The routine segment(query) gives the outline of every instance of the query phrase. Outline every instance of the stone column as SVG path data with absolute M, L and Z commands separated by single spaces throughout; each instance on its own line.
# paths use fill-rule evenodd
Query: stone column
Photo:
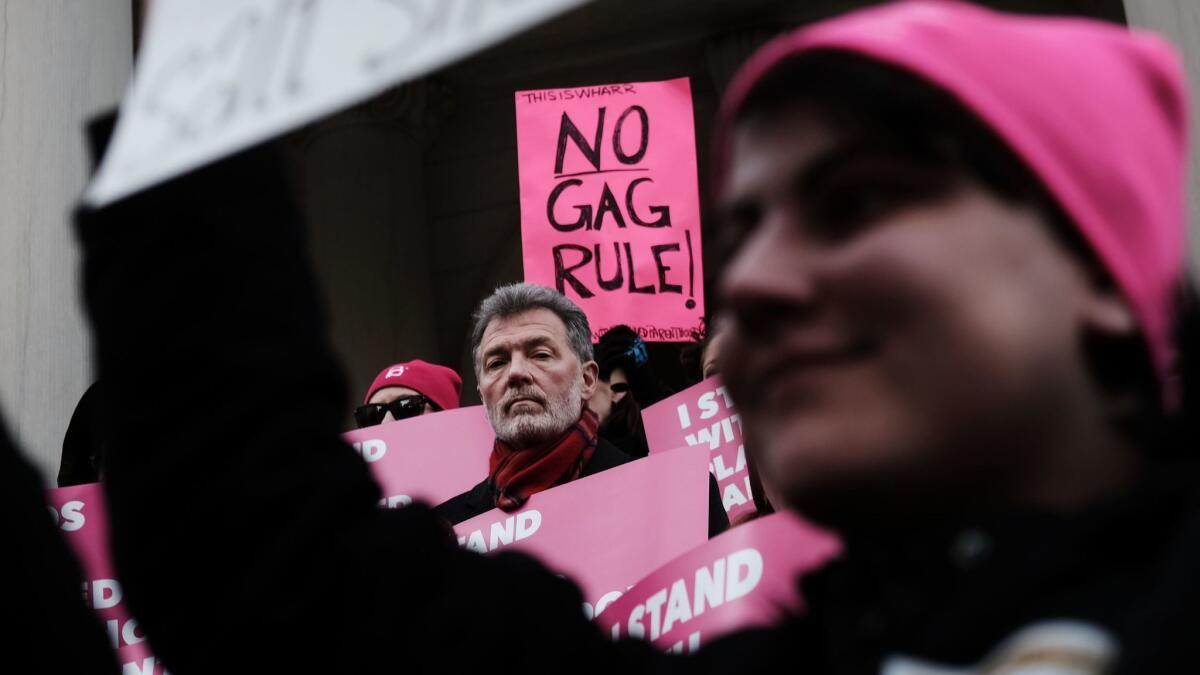
M 424 81 L 401 86 L 367 103 L 305 128 L 290 139 L 300 200 L 310 223 L 310 250 L 323 287 L 332 325 L 333 342 L 348 372 L 351 400 L 355 404 L 378 370 L 394 361 L 420 358 L 436 361 L 437 351 L 429 233 L 425 205 L 424 157 L 431 134 L 430 102 L 442 100 L 440 89 Z
M 78 291 L 78 255 L 68 219 L 70 210 L 83 190 L 88 172 L 82 124 L 84 119 L 117 103 L 128 81 L 132 62 L 131 8 L 129 0 L 0 0 L 0 404 L 9 429 L 51 482 L 57 472 L 63 434 L 78 398 L 92 381 L 88 339 Z
M 1193 0 L 1124 0 L 1128 23 L 1134 27 L 1147 29 L 1160 33 L 1170 40 L 1182 53 L 1192 96 L 1191 118 L 1192 140 L 1190 171 L 1188 182 L 1191 264 L 1193 279 L 1200 275 L 1200 237 L 1197 233 L 1197 225 L 1200 221 L 1200 196 L 1197 189 L 1200 185 L 1200 124 L 1200 107 L 1197 103 L 1200 92 L 1200 4 Z

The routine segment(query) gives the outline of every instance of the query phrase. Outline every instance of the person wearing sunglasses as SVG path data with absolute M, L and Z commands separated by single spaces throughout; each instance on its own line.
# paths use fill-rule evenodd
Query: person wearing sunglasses
M 599 376 L 596 393 L 588 403 L 599 419 L 600 435 L 632 457 L 645 457 L 648 453 L 641 417 L 641 407 L 662 398 L 665 393 L 651 371 L 646 344 L 629 326 L 617 325 L 608 330 L 594 346 Z
M 460 376 L 450 368 L 416 359 L 408 362 L 394 364 L 382 370 L 375 378 L 367 392 L 362 405 L 355 409 L 354 416 L 358 428 L 362 428 L 459 407 L 462 382 Z

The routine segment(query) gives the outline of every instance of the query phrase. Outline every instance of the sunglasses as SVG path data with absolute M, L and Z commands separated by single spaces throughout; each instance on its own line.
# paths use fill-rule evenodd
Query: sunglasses
M 398 398 L 388 403 L 365 404 L 355 409 L 354 416 L 359 429 L 380 424 L 389 411 L 392 415 L 393 419 L 398 420 L 420 416 L 423 412 L 427 403 L 436 411 L 441 410 L 433 401 L 422 395 L 412 395 Z

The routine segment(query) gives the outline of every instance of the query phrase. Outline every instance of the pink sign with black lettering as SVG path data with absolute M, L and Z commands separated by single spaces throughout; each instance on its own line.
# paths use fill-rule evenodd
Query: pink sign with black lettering
M 130 616 L 124 603 L 123 591 L 116 577 L 108 550 L 108 531 L 106 503 L 100 483 L 81 485 L 47 490 L 47 502 L 61 533 L 78 560 L 83 574 L 82 590 L 85 601 L 95 612 L 108 634 L 124 673 L 137 673 L 141 675 L 164 675 L 165 671 L 161 663 L 150 651 L 135 619 Z
M 515 93 L 523 253 L 525 280 L 560 290 L 578 303 L 588 316 L 596 339 L 615 324 L 629 324 L 647 341 L 687 341 L 704 316 L 703 277 L 695 137 L 690 83 L 686 77 L 676 80 L 526 91 Z
M 454 526 L 461 546 L 482 553 L 509 548 L 534 555 L 553 570 L 571 576 L 585 592 L 585 614 L 590 618 L 650 571 L 707 540 L 708 483 L 705 454 L 701 448 L 682 448 L 628 463 L 533 495 L 521 509 L 511 514 L 495 509 Z
M 731 520 L 755 511 L 747 466 L 740 418 L 728 393 L 718 377 L 714 376 L 644 409 L 642 413 L 648 446 L 651 454 L 668 450 L 684 445 L 705 447 L 710 453 L 709 461 L 710 471 L 717 480 L 723 504 Z
M 666 650 L 691 653 L 704 643 L 739 629 L 771 625 L 803 611 L 803 600 L 795 583 L 801 575 L 821 567 L 842 551 L 837 536 L 816 527 L 788 512 L 769 515 L 732 529 L 654 571 L 605 608 L 594 620 L 613 639 L 628 637 L 645 639 Z
M 489 457 L 494 443 L 494 434 L 482 405 L 450 410 L 346 432 L 343 436 L 366 461 L 383 492 L 382 506 L 394 508 L 419 500 L 436 505 L 469 489 L 487 476 Z

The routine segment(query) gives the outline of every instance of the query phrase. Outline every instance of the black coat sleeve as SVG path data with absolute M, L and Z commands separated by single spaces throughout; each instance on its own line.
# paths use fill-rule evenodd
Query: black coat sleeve
M 47 508 L 42 485 L 34 469 L 21 457 L 0 424 L 0 539 L 3 543 L 3 569 L 7 571 L 4 587 L 2 611 L 4 629 L 0 634 L 0 671 L 18 673 L 46 673 L 115 674 L 118 670 L 112 648 L 97 619 L 83 601 L 80 568 L 58 531 Z
M 709 473 L 709 487 L 708 534 L 710 539 L 728 530 L 730 526 L 728 515 L 724 507 L 716 478 Z
M 390 512 L 376 507 L 380 494 L 364 463 L 340 438 L 340 422 L 347 403 L 303 247 L 302 230 L 279 159 L 269 146 L 251 150 L 98 211 L 77 212 L 77 231 L 84 248 L 85 293 L 100 375 L 106 384 L 105 427 L 110 449 L 106 465 L 114 555 L 132 612 L 140 619 L 152 647 L 174 675 L 221 672 L 450 672 L 475 667 L 488 670 L 641 672 L 661 665 L 659 656 L 644 644 L 611 644 L 584 618 L 579 590 L 529 558 L 514 554 L 485 558 L 460 550 L 445 527 L 421 505 Z

